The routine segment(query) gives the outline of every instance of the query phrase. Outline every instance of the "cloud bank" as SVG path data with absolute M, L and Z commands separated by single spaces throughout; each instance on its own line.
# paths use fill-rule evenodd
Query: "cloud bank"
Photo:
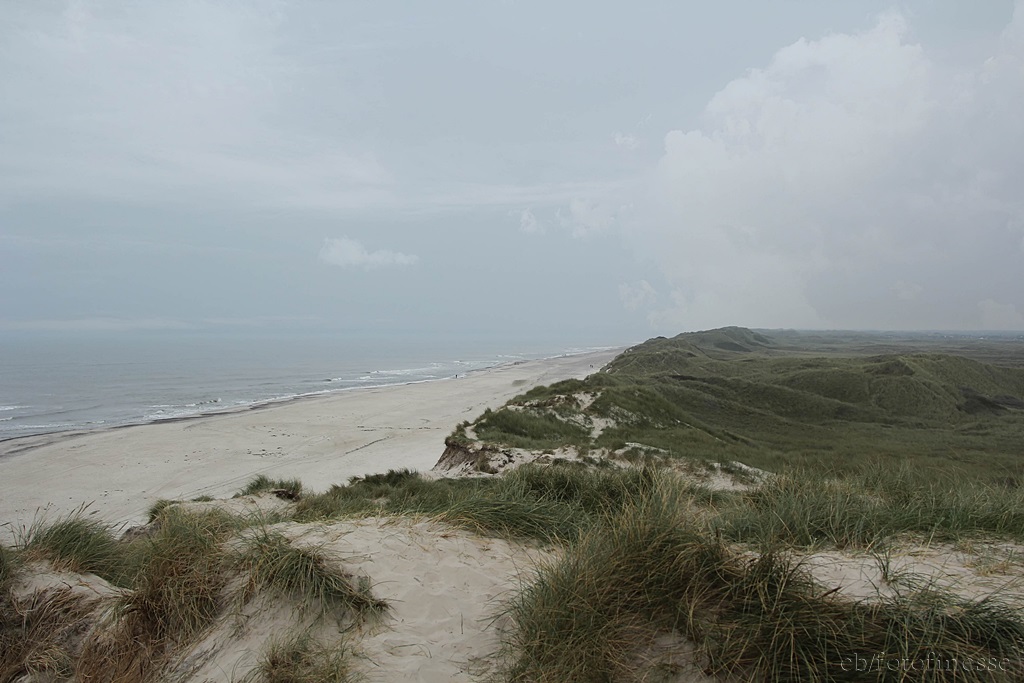
M 655 328 L 690 329 L 728 324 L 774 327 L 1021 328 L 1024 324 L 1024 281 L 1008 274 L 1024 272 L 1024 194 L 1024 140 L 1019 115 L 1024 107 L 1024 3 L 1018 3 L 1013 19 L 986 62 L 952 68 L 935 64 L 925 47 L 912 41 L 907 19 L 898 13 L 883 14 L 870 30 L 799 41 L 777 51 L 769 63 L 730 82 L 708 101 L 700 128 L 670 131 L 664 138 L 664 152 L 636 199 L 635 215 L 622 226 L 630 245 L 661 274 L 660 292 L 629 289 L 622 294 L 628 308 L 646 305 Z M 582 224 L 614 225 L 614 217 L 579 210 L 579 203 L 570 207 L 577 235 Z
M 220 3 L 134 3 L 127 5 L 70 1 L 63 10 L 51 3 L 6 16 L 0 27 L 5 67 L 0 73 L 0 88 L 6 101 L 0 108 L 0 202 L 55 195 L 139 203 L 193 203 L 199 201 L 267 206 L 337 208 L 377 206 L 390 201 L 391 174 L 364 143 L 319 130 L 301 112 L 319 109 L 309 98 L 328 89 L 311 87 L 313 82 L 338 83 L 343 79 L 328 66 L 309 66 L 300 50 L 281 38 L 287 25 L 281 6 L 269 0 L 257 0 L 246 10 Z

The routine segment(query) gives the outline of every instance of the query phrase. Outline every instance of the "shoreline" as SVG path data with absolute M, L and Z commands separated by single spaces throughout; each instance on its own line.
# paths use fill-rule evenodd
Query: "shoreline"
M 143 419 L 118 424 L 76 428 L 0 438 L 0 462 L 11 456 L 24 453 L 69 439 L 87 435 L 144 426 L 176 423 L 273 408 L 299 402 L 330 398 L 340 394 L 408 386 L 427 383 L 437 383 L 459 379 L 459 375 L 381 384 L 346 387 L 258 400 L 247 404 L 164 418 Z M 600 354 L 615 350 L 616 356 L 628 347 L 596 347 L 591 349 L 541 357 L 502 361 L 485 367 L 468 370 L 462 376 L 471 376 L 478 373 L 484 373 L 506 366 L 593 354 Z
M 324 395 L 296 397 L 243 408 L 98 429 L 20 437 L 0 442 L 0 481 L 4 482 L 0 505 L 0 535 L 26 525 L 41 515 L 52 518 L 87 504 L 89 514 L 114 524 L 145 522 L 145 512 L 156 499 L 230 495 L 257 474 L 300 479 L 315 491 L 356 476 L 406 467 L 422 471 L 430 470 L 444 451 L 444 440 L 458 424 L 535 386 L 595 373 L 626 347 L 530 360 L 517 360 L 471 371 L 458 377 L 342 390 Z

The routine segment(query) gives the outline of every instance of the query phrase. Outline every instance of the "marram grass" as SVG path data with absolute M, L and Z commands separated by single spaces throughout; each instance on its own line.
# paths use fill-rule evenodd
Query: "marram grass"
M 91 632 L 84 643 L 77 667 L 79 678 L 95 683 L 141 681 L 154 677 L 174 649 L 190 642 L 214 622 L 224 606 L 224 590 L 227 583 L 224 543 L 237 528 L 237 523 L 228 515 L 216 512 L 190 513 L 171 507 L 161 512 L 158 529 L 151 536 L 138 539 L 131 544 L 133 558 L 128 590 L 121 597 L 103 628 Z
M 297 479 L 273 479 L 263 474 L 259 474 L 249 481 L 246 486 L 239 490 L 235 497 L 237 497 L 271 491 L 282 491 L 289 497 L 293 499 L 299 499 L 302 493 L 303 486 L 301 481 Z
M 695 644 L 695 661 L 706 673 L 730 680 L 785 681 L 1017 681 L 1024 675 L 1024 620 L 1017 608 L 994 599 L 968 600 L 926 585 L 873 602 L 848 600 L 816 583 L 787 550 L 771 550 L 741 555 L 710 530 L 686 515 L 687 505 L 675 491 L 663 489 L 621 510 L 590 530 L 559 559 L 545 565 L 506 607 L 514 625 L 506 642 L 505 657 L 507 680 L 555 682 L 633 680 L 638 655 L 656 634 L 681 633 Z M 940 670 L 958 657 L 960 662 L 999 663 L 982 670 Z M 886 663 L 897 660 L 917 663 L 918 670 L 889 670 Z M 876 665 L 871 674 L 864 672 L 874 657 Z
M 325 612 L 332 610 L 352 611 L 359 614 L 375 614 L 385 612 L 388 608 L 387 603 L 373 596 L 369 586 L 344 571 L 340 561 L 320 548 L 294 546 L 282 533 L 257 526 L 242 542 L 242 547 L 234 561 L 234 567 L 247 577 L 246 596 L 260 590 L 274 590 L 305 605 Z
M 351 664 L 351 651 L 342 643 L 328 644 L 318 640 L 306 632 L 274 640 L 266 645 L 256 668 L 244 679 L 244 683 L 349 683 L 358 679 L 353 674 Z
M 78 573 L 93 573 L 115 582 L 122 577 L 124 569 L 121 550 L 109 526 L 99 521 L 88 519 L 83 507 L 52 521 L 39 517 L 18 533 L 18 545 L 25 559 L 45 559 L 50 561 L 55 568 Z
M 23 596 L 0 595 L 0 681 L 33 680 L 67 680 L 73 676 L 76 665 L 76 653 L 66 645 L 88 628 L 95 604 L 67 586 L 46 591 L 35 591 Z

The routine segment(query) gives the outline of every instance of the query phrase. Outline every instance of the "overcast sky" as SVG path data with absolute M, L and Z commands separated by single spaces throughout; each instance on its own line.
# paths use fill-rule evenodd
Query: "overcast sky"
M 371 332 L 560 335 L 598 344 L 718 326 L 887 329 L 1024 329 L 1024 0 L 849 1 L 539 2 L 468 0 L 464 2 L 39 2 L 0 2 L 0 330 L 333 328 Z

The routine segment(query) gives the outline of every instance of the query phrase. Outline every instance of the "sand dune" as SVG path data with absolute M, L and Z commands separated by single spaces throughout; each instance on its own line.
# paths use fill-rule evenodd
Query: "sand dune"
M 438 682 L 477 680 L 479 676 L 494 673 L 504 620 L 499 617 L 501 603 L 532 575 L 536 560 L 550 556 L 550 552 L 476 534 L 435 522 L 393 518 L 371 518 L 311 525 L 289 523 L 275 526 L 299 547 L 315 547 L 343 560 L 344 569 L 371 582 L 374 594 L 390 603 L 387 615 L 368 624 L 335 623 L 330 619 L 319 621 L 309 611 L 278 596 L 261 596 L 241 610 L 239 618 L 223 618 L 194 646 L 181 653 L 176 668 L 188 680 L 212 683 L 239 680 L 256 665 L 270 640 L 311 628 L 324 642 L 352 651 L 352 665 L 366 681 L 394 682 L 399 681 Z

